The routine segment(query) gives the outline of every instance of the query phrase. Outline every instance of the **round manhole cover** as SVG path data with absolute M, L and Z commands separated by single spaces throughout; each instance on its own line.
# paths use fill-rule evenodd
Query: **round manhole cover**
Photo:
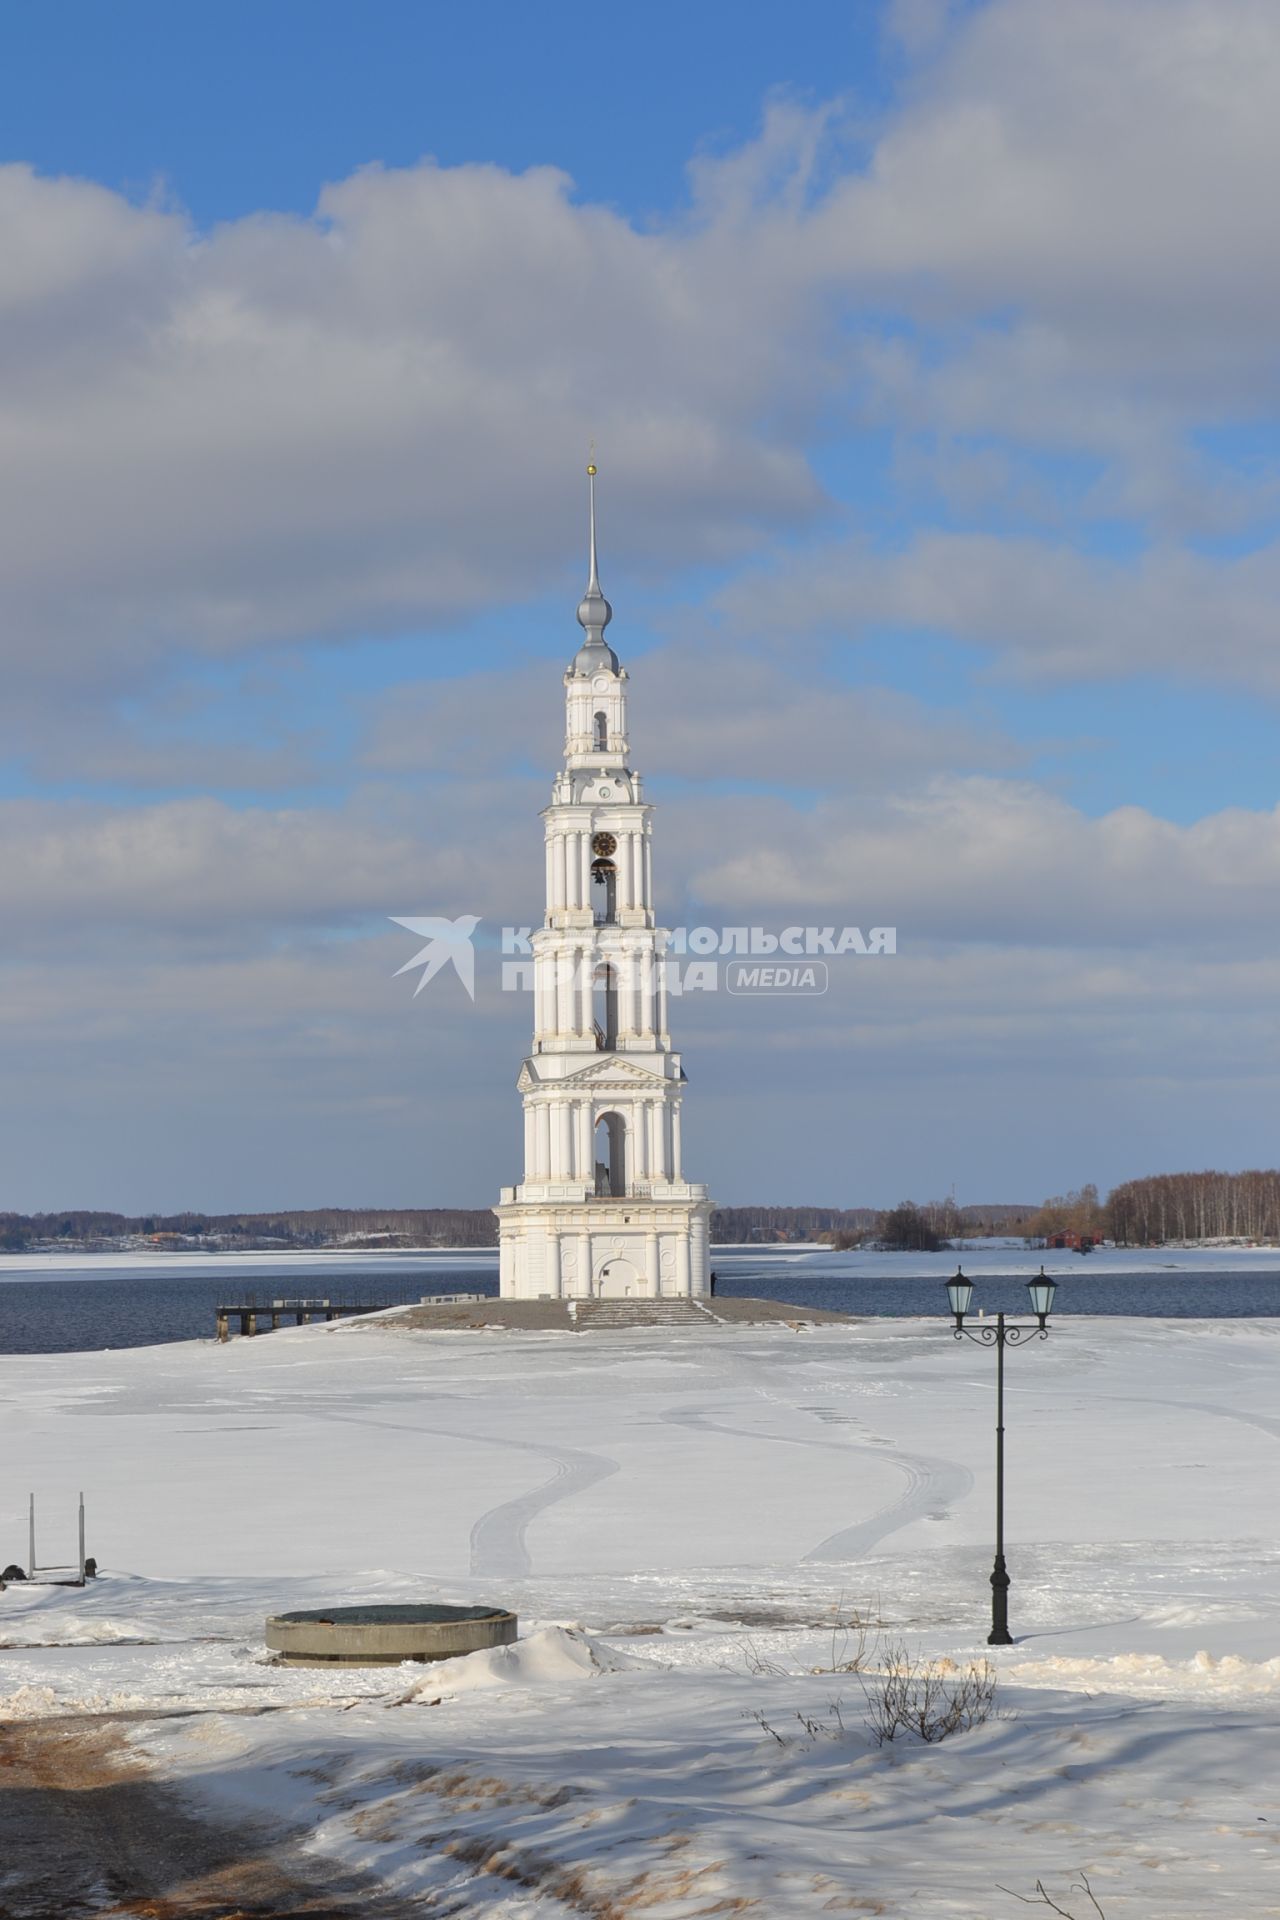
M 405 1661 L 433 1661 L 509 1643 L 517 1639 L 517 1617 L 513 1612 L 489 1606 L 452 1606 L 440 1604 L 333 1607 L 291 1611 L 267 1619 L 266 1644 L 285 1662 L 293 1664 L 398 1664 Z

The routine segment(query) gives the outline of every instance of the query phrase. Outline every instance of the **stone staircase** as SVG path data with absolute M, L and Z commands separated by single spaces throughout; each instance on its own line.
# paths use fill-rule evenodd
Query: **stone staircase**
M 708 1329 L 720 1323 L 715 1315 L 698 1303 L 686 1298 L 660 1298 L 620 1299 L 575 1299 L 568 1302 L 570 1321 L 576 1331 L 588 1332 L 646 1327 Z

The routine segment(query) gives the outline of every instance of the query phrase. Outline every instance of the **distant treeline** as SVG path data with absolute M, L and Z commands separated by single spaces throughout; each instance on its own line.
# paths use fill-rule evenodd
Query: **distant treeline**
M 1043 1239 L 1061 1233 L 1128 1244 L 1217 1239 L 1280 1240 L 1280 1171 L 1208 1172 L 1151 1176 L 1118 1185 L 1104 1204 L 1093 1186 L 1032 1204 L 996 1203 L 959 1206 L 951 1199 L 920 1204 L 905 1202 L 895 1209 L 765 1206 L 718 1208 L 711 1215 L 712 1238 L 719 1243 L 782 1243 L 826 1239 L 837 1247 L 876 1245 L 916 1249 L 988 1234 Z M 497 1243 L 497 1221 L 488 1208 L 368 1209 L 326 1208 L 265 1213 L 137 1215 L 75 1210 L 43 1214 L 0 1213 L 0 1251 L 19 1251 L 39 1243 L 105 1249 L 121 1241 L 208 1242 L 210 1249 L 321 1248 L 360 1246 L 492 1247 Z
M 779 1206 L 752 1206 L 714 1209 L 711 1218 L 711 1236 L 714 1241 L 732 1243 L 812 1240 L 835 1232 L 863 1232 L 880 1218 L 876 1210 L 864 1208 L 844 1209 L 814 1206 L 787 1207 Z
M 0 1249 L 19 1250 L 39 1241 L 105 1247 L 124 1238 L 149 1238 L 162 1245 L 169 1239 L 208 1239 L 213 1246 L 251 1249 L 266 1246 L 317 1248 L 365 1242 L 425 1246 L 487 1246 L 496 1244 L 496 1220 L 488 1209 L 323 1209 L 216 1215 L 191 1212 L 133 1216 L 104 1212 L 76 1211 L 31 1215 L 0 1213 Z
M 326 1209 L 216 1215 L 192 1212 L 128 1216 L 109 1212 L 75 1211 L 30 1215 L 0 1212 L 0 1249 L 13 1250 L 47 1242 L 104 1247 L 123 1239 L 208 1240 L 212 1246 L 251 1248 L 269 1246 L 322 1248 L 362 1242 L 455 1247 L 494 1246 L 497 1242 L 497 1221 L 489 1209 Z M 718 1241 L 800 1241 L 840 1230 L 867 1231 L 881 1217 L 873 1208 L 755 1207 L 717 1209 L 712 1216 L 712 1237 Z
M 0 1213 L 0 1250 L 13 1251 L 48 1243 L 103 1249 L 124 1240 L 208 1242 L 211 1249 L 249 1250 L 273 1247 L 313 1249 L 365 1244 L 483 1248 L 497 1244 L 497 1222 L 489 1209 L 361 1209 L 329 1208 L 261 1213 L 210 1214 L 194 1212 L 138 1215 L 82 1210 L 37 1214 Z M 714 1209 L 711 1222 L 712 1239 L 721 1243 L 781 1243 L 829 1239 L 838 1245 L 858 1245 L 877 1239 L 889 1216 L 878 1209 L 810 1206 L 752 1206 Z M 949 1200 L 919 1209 L 933 1234 L 944 1239 L 983 1233 L 1020 1233 L 1037 1211 L 1034 1207 L 996 1204 L 958 1208 Z
M 1120 1244 L 1156 1244 L 1174 1240 L 1238 1239 L 1270 1241 L 1280 1239 L 1280 1170 L 1253 1170 L 1233 1174 L 1216 1171 L 1159 1175 L 1125 1182 L 1112 1191 L 1104 1209 L 1109 1233 Z

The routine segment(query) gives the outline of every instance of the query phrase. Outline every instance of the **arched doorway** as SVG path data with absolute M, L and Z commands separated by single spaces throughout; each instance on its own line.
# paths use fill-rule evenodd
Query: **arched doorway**
M 594 750 L 601 752 L 608 751 L 608 717 L 604 711 L 598 711 L 594 713 L 593 724 L 593 742 Z
M 602 1267 L 596 1292 L 599 1298 L 639 1298 L 645 1296 L 647 1291 L 643 1278 L 636 1266 L 627 1258 L 619 1256 L 607 1261 Z

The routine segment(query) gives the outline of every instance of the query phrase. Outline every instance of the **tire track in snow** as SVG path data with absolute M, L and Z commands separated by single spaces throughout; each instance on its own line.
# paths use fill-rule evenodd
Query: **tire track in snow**
M 552 1506 L 578 1494 L 619 1471 L 619 1463 L 608 1456 L 523 1442 L 500 1442 L 515 1449 L 531 1452 L 556 1462 L 555 1472 L 543 1485 L 489 1510 L 474 1523 L 471 1534 L 471 1573 L 509 1577 L 529 1574 L 533 1571 L 525 1540 L 526 1530 L 532 1520 Z
M 967 1496 L 973 1485 L 973 1474 L 966 1468 L 943 1458 L 910 1454 L 896 1450 L 860 1449 L 886 1460 L 907 1476 L 908 1486 L 901 1497 L 870 1518 L 834 1533 L 804 1556 L 806 1562 L 839 1561 L 863 1556 L 889 1535 L 941 1508 L 947 1509 Z
M 1139 1403 L 1202 1413 L 1252 1426 L 1276 1439 L 1280 1439 L 1280 1419 L 1219 1404 L 1172 1398 L 1155 1398 L 1150 1396 L 1114 1395 L 1109 1394 L 1096 1397 L 1129 1404 Z
M 441 1437 L 531 1454 L 555 1463 L 549 1479 L 527 1492 L 486 1511 L 473 1524 L 470 1536 L 470 1572 L 474 1576 L 512 1578 L 530 1575 L 534 1570 L 525 1535 L 530 1522 L 546 1510 L 620 1471 L 619 1463 L 610 1457 L 581 1450 L 502 1438 L 492 1435 L 341 1413 L 327 1409 L 315 1410 L 315 1417 L 342 1423 L 378 1427 L 428 1437 Z
M 804 1563 L 838 1561 L 861 1556 L 894 1532 L 966 1497 L 973 1485 L 973 1474 L 966 1468 L 946 1459 L 856 1443 L 843 1443 L 811 1436 L 773 1434 L 731 1425 L 699 1409 L 668 1409 L 660 1416 L 671 1423 L 765 1442 L 835 1451 L 852 1460 L 859 1455 L 887 1463 L 906 1475 L 908 1485 L 901 1497 L 867 1519 L 833 1533 L 801 1557 Z

